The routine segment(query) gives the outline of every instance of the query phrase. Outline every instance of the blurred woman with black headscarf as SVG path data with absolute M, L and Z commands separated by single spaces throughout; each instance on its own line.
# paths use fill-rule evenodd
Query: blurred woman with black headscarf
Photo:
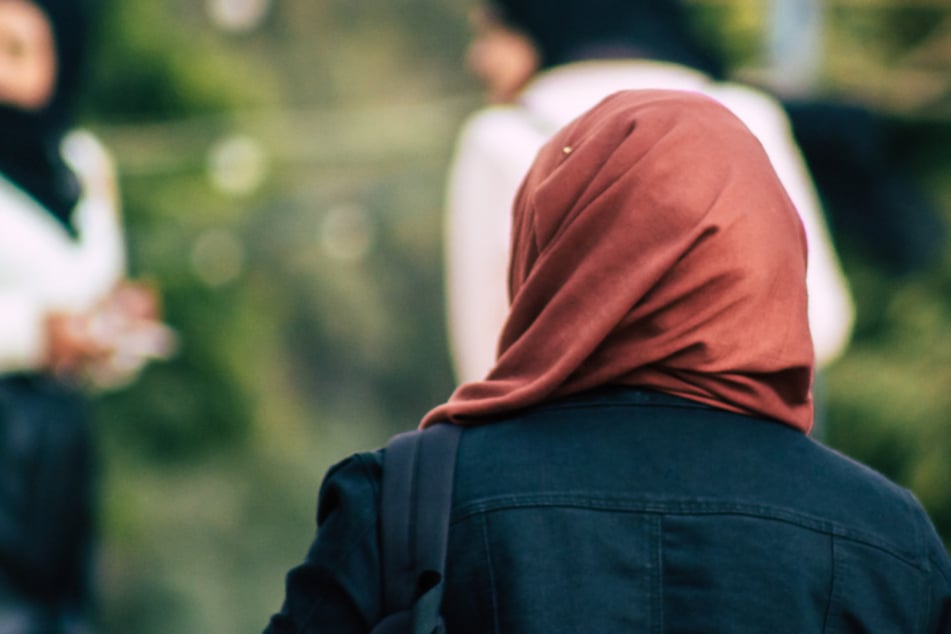
M 157 353 L 169 341 L 164 327 L 157 322 L 157 300 L 152 290 L 125 281 L 124 247 L 115 178 L 109 155 L 90 133 L 70 130 L 86 49 L 88 7 L 79 0 L 0 0 L 0 632 L 15 634 L 87 632 L 94 516 L 94 448 L 80 389 L 86 385 L 116 386 L 130 379 L 150 354 Z

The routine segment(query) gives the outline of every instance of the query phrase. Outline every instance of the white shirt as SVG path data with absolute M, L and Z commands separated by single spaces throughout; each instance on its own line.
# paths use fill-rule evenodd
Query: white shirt
M 582 62 L 558 67 L 538 76 L 524 90 L 517 104 L 489 107 L 474 114 L 465 125 L 458 142 L 448 188 L 446 231 L 447 287 L 450 346 L 457 380 L 464 382 L 482 379 L 494 364 L 498 338 L 508 310 L 507 273 L 512 203 L 518 188 L 541 146 L 553 133 L 615 91 L 630 89 L 677 89 L 703 93 L 721 102 L 742 120 L 760 141 L 801 217 L 809 245 L 807 277 L 810 323 L 818 367 L 829 363 L 841 354 L 850 338 L 854 315 L 854 306 L 824 220 L 817 195 L 782 108 L 775 100 L 754 89 L 734 84 L 713 82 L 706 75 L 678 65 L 642 60 Z
M 41 370 L 46 355 L 45 320 L 52 312 L 81 312 L 89 309 L 106 296 L 124 275 L 125 259 L 112 163 L 106 151 L 93 136 L 85 132 L 73 132 L 64 139 L 62 150 L 64 158 L 80 179 L 83 195 L 74 212 L 73 220 L 77 233 L 76 239 L 31 197 L 0 174 L 0 373 Z

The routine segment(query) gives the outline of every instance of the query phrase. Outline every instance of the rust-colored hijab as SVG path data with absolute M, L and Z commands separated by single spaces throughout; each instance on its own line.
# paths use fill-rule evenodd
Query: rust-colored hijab
M 608 385 L 643 386 L 736 412 L 775 419 L 807 432 L 812 424 L 811 386 L 813 353 L 807 318 L 805 237 L 796 212 L 759 142 L 727 108 L 702 95 L 673 91 L 627 91 L 613 95 L 560 131 L 539 153 L 515 200 L 509 279 L 510 312 L 500 338 L 496 365 L 483 380 L 460 386 L 448 402 L 426 414 L 422 427 L 443 420 L 464 424 L 487 422 L 549 400 Z

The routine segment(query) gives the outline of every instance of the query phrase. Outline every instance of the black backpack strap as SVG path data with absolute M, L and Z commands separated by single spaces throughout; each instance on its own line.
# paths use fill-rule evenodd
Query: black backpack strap
M 439 424 L 421 431 L 406 432 L 393 437 L 388 444 L 384 455 L 381 503 L 381 540 L 383 575 L 383 607 L 386 618 L 373 630 L 374 634 L 406 633 L 429 634 L 443 631 L 440 609 L 444 585 L 444 573 L 456 456 L 461 426 L 447 424 Z

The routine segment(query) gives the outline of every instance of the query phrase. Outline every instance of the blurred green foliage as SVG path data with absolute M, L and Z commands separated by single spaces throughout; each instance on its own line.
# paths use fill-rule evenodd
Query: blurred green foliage
M 181 333 L 182 351 L 174 361 L 153 365 L 132 387 L 97 398 L 104 468 L 101 589 L 105 632 L 255 632 L 281 604 L 283 574 L 303 556 L 311 536 L 316 490 L 325 468 L 351 451 L 374 447 L 450 394 L 452 386 L 443 332 L 441 213 L 444 179 L 455 133 L 465 114 L 478 106 L 478 88 L 462 71 L 468 4 L 417 0 L 361 3 L 333 0 L 275 2 L 260 27 L 243 33 L 215 29 L 202 4 L 189 0 L 100 0 L 102 15 L 82 119 L 114 150 L 120 171 L 133 274 L 154 280 L 163 293 L 167 320 Z M 907 280 L 886 275 L 861 253 L 846 249 L 842 256 L 858 302 L 859 318 L 853 347 L 825 376 L 829 442 L 912 488 L 928 506 L 946 539 L 951 538 L 951 420 L 951 260 Z M 836 89 L 838 69 L 858 62 L 838 57 L 873 32 L 884 57 L 916 40 L 928 27 L 920 13 L 871 11 L 852 17 L 838 10 L 831 24 L 829 84 Z M 763 13 L 755 2 L 696 3 L 695 15 L 736 65 L 754 59 Z M 951 211 L 951 164 L 948 122 L 923 120 L 924 138 L 944 138 L 943 143 L 921 143 L 912 154 L 918 179 Z

